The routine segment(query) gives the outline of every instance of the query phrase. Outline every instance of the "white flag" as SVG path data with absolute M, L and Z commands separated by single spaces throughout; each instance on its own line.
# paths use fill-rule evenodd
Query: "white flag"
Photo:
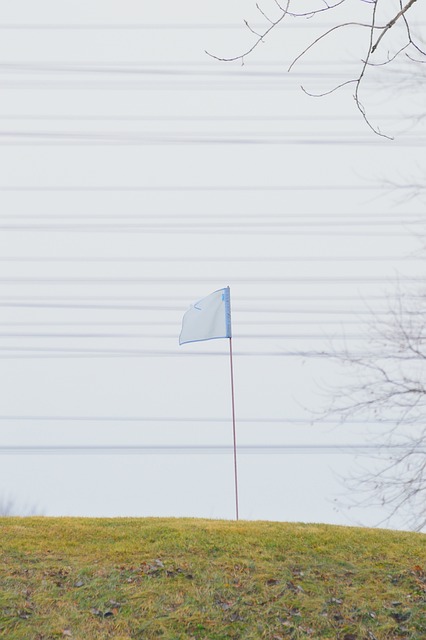
M 180 345 L 185 343 L 201 341 L 220 338 L 231 338 L 230 289 L 227 287 L 214 292 L 195 303 L 184 315 L 182 322 L 182 328 L 179 340 Z

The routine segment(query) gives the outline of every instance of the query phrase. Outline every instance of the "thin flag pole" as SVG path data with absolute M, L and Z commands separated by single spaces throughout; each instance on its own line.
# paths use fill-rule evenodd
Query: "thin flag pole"
M 234 379 L 233 362 L 231 316 L 230 286 L 213 292 L 208 296 L 197 301 L 184 315 L 182 321 L 182 329 L 179 338 L 179 345 L 188 343 L 221 338 L 229 338 L 230 360 L 231 388 L 232 410 L 233 438 L 234 462 L 235 496 L 236 519 L 238 522 L 239 516 L 238 485 L 237 468 L 237 453 L 235 407 Z
M 235 496 L 236 519 L 238 522 L 239 518 L 239 511 L 238 488 L 237 459 L 236 427 L 235 410 L 235 404 L 234 381 L 233 362 L 232 341 L 232 337 L 229 338 L 230 358 L 231 389 L 232 413 L 233 435 L 234 465 Z

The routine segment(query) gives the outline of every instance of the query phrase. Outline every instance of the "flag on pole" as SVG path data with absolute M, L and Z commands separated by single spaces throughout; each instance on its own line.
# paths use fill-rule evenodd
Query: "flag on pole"
M 229 338 L 232 415 L 234 454 L 235 509 L 236 519 L 239 520 L 238 487 L 236 431 L 234 386 L 232 341 L 230 300 L 230 290 L 229 286 L 214 292 L 193 304 L 183 317 L 179 341 L 180 345 L 187 343 L 222 338 Z
M 184 315 L 182 322 L 182 328 L 179 339 L 179 345 L 187 343 L 222 338 L 231 338 L 230 288 L 226 287 L 212 293 L 208 296 L 194 303 Z

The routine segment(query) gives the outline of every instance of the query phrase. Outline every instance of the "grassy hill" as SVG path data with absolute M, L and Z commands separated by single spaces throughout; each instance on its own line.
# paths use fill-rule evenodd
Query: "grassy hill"
M 345 640 L 426 639 L 426 536 L 419 534 L 331 526 L 258 522 L 233 522 L 181 519 L 0 518 L 0 637 L 9 640 L 52 640 L 56 638 L 138 640 L 160 638 L 164 640 L 281 639 L 324 638 Z

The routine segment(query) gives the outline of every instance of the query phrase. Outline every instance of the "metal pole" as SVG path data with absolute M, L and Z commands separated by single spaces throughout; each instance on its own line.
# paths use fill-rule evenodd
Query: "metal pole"
M 239 518 L 239 512 L 238 489 L 237 459 L 236 429 L 235 408 L 234 379 L 233 366 L 232 339 L 233 338 L 229 338 L 230 356 L 231 389 L 232 409 L 233 436 L 234 464 L 235 495 L 236 519 L 238 522 Z

